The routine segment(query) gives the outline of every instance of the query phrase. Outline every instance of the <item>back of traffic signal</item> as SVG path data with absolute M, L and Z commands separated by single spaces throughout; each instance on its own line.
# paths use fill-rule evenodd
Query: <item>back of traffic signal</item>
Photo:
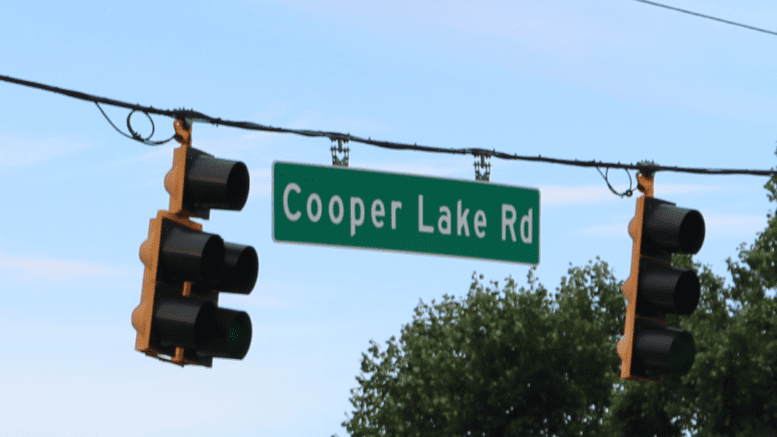
M 679 328 L 666 326 L 666 314 L 691 315 L 697 307 L 700 297 L 700 286 L 698 278 L 693 270 L 676 268 L 671 263 L 673 253 L 695 254 L 701 249 L 705 235 L 705 224 L 702 215 L 696 210 L 677 207 L 674 203 L 653 198 L 653 175 L 637 174 L 638 188 L 645 194 L 637 199 L 636 212 L 629 225 L 629 233 L 633 241 L 630 275 L 623 285 L 623 292 L 627 302 L 624 336 L 618 341 L 617 351 L 621 359 L 621 378 L 630 380 L 660 382 L 664 375 L 680 376 L 688 373 L 692 367 L 696 352 L 693 336 Z
M 243 359 L 251 346 L 252 327 L 249 315 L 245 312 L 218 307 L 219 292 L 250 294 L 256 282 L 259 265 L 256 250 L 250 246 L 224 242 L 220 236 L 202 231 L 202 224 L 192 221 L 191 217 L 209 219 L 210 209 L 241 210 L 246 203 L 250 183 L 248 171 L 244 163 L 216 158 L 191 147 L 191 126 L 186 120 L 178 119 L 174 123 L 176 138 L 182 145 L 174 151 L 173 167 L 165 179 L 165 186 L 170 195 L 169 211 L 159 210 L 156 218 L 150 220 L 149 237 L 140 247 L 140 258 L 145 266 L 141 302 L 132 315 L 132 324 L 136 331 L 136 349 L 148 355 L 183 366 L 189 364 L 211 367 L 213 358 Z

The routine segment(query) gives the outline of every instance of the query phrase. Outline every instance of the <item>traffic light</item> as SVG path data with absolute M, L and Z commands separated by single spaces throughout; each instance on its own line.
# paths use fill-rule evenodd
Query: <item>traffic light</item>
M 254 287 L 258 274 L 258 258 L 254 247 L 224 242 L 218 235 L 202 232 L 202 224 L 191 221 L 189 217 L 209 218 L 210 209 L 241 210 L 247 200 L 249 188 L 249 175 L 245 163 L 220 159 L 191 147 L 191 125 L 178 118 L 174 123 L 177 139 L 182 145 L 174 151 L 173 167 L 165 179 L 165 186 L 171 197 L 169 211 L 159 210 L 156 218 L 150 220 L 149 237 L 140 247 L 140 258 L 145 266 L 141 303 L 132 313 L 132 325 L 137 330 L 136 351 L 181 365 L 191 364 L 211 367 L 213 358 L 243 359 L 249 350 L 252 334 L 251 322 L 247 313 L 218 307 L 219 292 L 249 294 Z
M 617 351 L 622 361 L 621 379 L 660 382 L 663 375 L 684 375 L 690 371 L 695 357 L 695 344 L 691 334 L 680 329 L 666 326 L 667 313 L 689 315 L 696 309 L 700 296 L 700 287 L 698 277 L 692 270 L 676 268 L 671 265 L 672 253 L 696 254 L 702 246 L 705 235 L 705 223 L 699 211 L 677 207 L 674 203 L 653 198 L 653 177 L 637 174 L 638 188 L 645 194 L 637 199 L 636 214 L 629 224 L 629 233 L 633 240 L 632 261 L 630 275 L 623 285 L 623 293 L 627 300 L 627 311 L 625 325 L 625 334 L 618 342 Z

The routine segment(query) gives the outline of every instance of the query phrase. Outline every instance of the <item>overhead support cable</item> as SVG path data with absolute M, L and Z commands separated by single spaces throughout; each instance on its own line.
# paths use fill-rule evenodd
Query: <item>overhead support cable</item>
M 682 9 L 645 0 L 634 0 L 636 1 L 672 10 L 716 21 L 741 27 L 773 35 L 777 35 L 777 32 L 772 31 L 759 28 L 727 20 L 706 15 Z
M 348 142 L 356 142 L 394 150 L 408 150 L 441 153 L 479 156 L 487 158 L 495 157 L 507 160 L 515 160 L 533 162 L 540 162 L 573 166 L 612 169 L 636 170 L 644 174 L 650 174 L 660 171 L 701 174 L 773 176 L 777 175 L 777 170 L 729 169 L 664 166 L 642 161 L 636 164 L 625 164 L 592 160 L 586 161 L 521 155 L 480 148 L 444 148 L 414 144 L 375 140 L 338 132 L 301 129 L 292 129 L 277 127 L 246 121 L 233 121 L 209 116 L 197 111 L 185 108 L 168 110 L 130 103 L 30 81 L 0 75 L 0 80 L 64 95 L 86 101 L 103 104 L 125 108 L 134 112 L 138 111 L 147 115 L 152 114 L 249 130 L 280 133 L 288 133 L 310 137 L 323 137 L 343 143 Z M 128 125 L 131 134 L 126 137 L 151 145 L 160 144 L 169 140 L 158 142 L 149 141 L 150 137 L 143 138 L 129 126 L 129 116 Z M 111 122 L 114 128 L 119 129 Z

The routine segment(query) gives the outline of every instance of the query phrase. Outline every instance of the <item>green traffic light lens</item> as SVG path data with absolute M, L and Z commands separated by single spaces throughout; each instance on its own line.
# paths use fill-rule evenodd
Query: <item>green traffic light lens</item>
M 214 335 L 209 343 L 198 349 L 198 354 L 204 356 L 210 356 L 216 358 L 243 359 L 247 353 L 252 339 L 252 327 L 249 315 L 245 312 L 221 308 L 215 308 L 215 330 Z
M 246 312 L 242 312 L 234 318 L 226 333 L 226 348 L 230 358 L 241 359 L 246 355 L 251 343 L 252 331 L 250 320 Z

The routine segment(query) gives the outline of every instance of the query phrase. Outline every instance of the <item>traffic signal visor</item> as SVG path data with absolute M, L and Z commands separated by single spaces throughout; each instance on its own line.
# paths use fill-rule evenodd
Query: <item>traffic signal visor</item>
M 216 158 L 191 146 L 191 127 L 185 129 L 181 120 L 177 120 L 174 124 L 178 136 L 184 140 L 183 145 L 174 151 L 173 167 L 165 178 L 165 187 L 170 195 L 170 212 L 183 215 L 208 219 L 210 208 L 241 211 L 248 198 L 250 183 L 249 171 L 243 162 Z

